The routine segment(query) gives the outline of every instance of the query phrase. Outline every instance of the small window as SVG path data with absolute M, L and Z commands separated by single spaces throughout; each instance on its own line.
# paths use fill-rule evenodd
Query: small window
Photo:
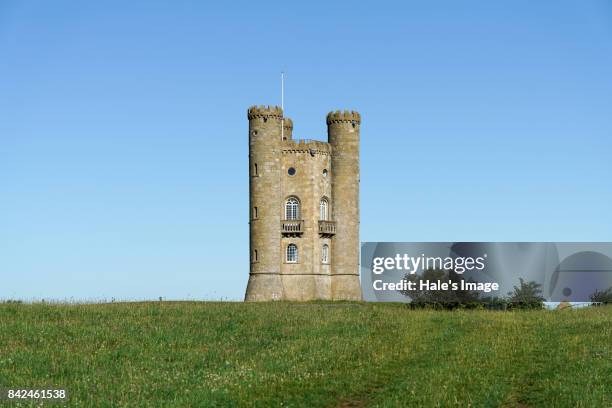
M 298 220 L 300 217 L 300 205 L 299 200 L 295 197 L 289 197 L 285 204 L 285 220 Z
M 256 162 L 253 167 L 253 172 L 254 176 L 258 176 L 258 166 Z
M 254 207 L 253 210 L 253 218 L 256 219 L 258 218 L 258 207 Z
M 328 201 L 325 197 L 320 200 L 320 220 L 328 220 L 329 214 L 329 206 Z
M 324 169 L 322 173 L 323 175 L 323 177 L 327 177 L 328 173 L 328 170 L 326 169 Z
M 297 263 L 298 259 L 298 250 L 297 245 L 293 244 L 289 244 L 287 247 L 286 252 L 286 262 L 289 263 Z
M 296 169 L 294 167 L 290 167 L 288 170 L 288 175 L 290 176 L 294 176 L 296 173 Z
M 254 250 L 253 253 L 252 261 L 255 262 L 259 261 L 258 260 L 258 251 L 256 250 Z
M 328 264 L 329 262 L 329 246 L 326 244 L 325 243 L 322 247 L 322 263 L 324 264 Z

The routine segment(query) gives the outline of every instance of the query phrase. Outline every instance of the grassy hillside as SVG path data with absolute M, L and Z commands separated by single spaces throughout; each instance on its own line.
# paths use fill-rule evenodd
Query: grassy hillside
M 69 390 L 71 406 L 296 406 L 553 406 L 612 407 L 612 307 L 604 307 L 576 310 L 504 312 L 478 311 L 413 311 L 396 304 L 328 303 L 301 304 L 283 303 L 259 304 L 176 302 L 86 305 L 0 304 L 0 386 L 29 387 L 54 385 Z

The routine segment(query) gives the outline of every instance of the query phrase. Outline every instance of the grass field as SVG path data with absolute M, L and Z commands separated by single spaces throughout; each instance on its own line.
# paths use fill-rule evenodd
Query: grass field
M 577 310 L 496 312 L 490 311 L 412 311 L 398 304 L 330 303 L 277 303 L 261 304 L 177 302 L 151 302 L 84 305 L 0 304 L 0 386 L 17 388 L 54 386 L 69 390 L 69 406 L 331 406 L 393 406 L 612 407 L 612 306 Z

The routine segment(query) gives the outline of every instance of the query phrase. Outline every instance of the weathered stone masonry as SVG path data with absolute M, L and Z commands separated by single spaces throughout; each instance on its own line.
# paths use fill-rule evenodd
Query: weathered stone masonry
M 250 234 L 250 275 L 245 297 L 246 301 L 291 300 L 303 301 L 316 299 L 361 300 L 359 277 L 359 129 L 361 121 L 359 113 L 351 111 L 330 112 L 327 116 L 328 142 L 293 139 L 293 121 L 283 117 L 282 109 L 274 106 L 253 106 L 248 111 L 249 126 Z

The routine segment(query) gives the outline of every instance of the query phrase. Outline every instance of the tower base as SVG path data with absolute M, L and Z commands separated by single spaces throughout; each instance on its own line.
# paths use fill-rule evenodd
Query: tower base
M 363 299 L 358 275 L 334 275 L 328 276 L 306 275 L 255 274 L 250 274 L 245 297 L 245 301 L 276 301 L 280 300 L 295 301 L 328 300 L 340 300 L 359 301 Z
M 247 287 L 245 297 L 245 301 L 264 301 L 283 300 L 283 288 L 281 278 L 279 274 L 251 274 L 249 277 L 249 281 Z
M 293 301 L 331 300 L 331 277 L 328 275 L 308 275 L 286 274 L 282 276 L 284 292 L 284 300 Z
M 332 300 L 349 300 L 358 301 L 362 300 L 362 295 L 359 277 L 359 275 L 332 275 L 331 287 L 332 291 Z

